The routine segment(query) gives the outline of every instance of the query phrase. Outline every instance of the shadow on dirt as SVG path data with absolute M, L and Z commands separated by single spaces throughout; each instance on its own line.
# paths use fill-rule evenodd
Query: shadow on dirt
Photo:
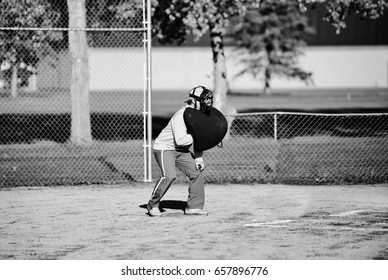
M 162 200 L 164 201 L 160 201 L 159 207 L 161 210 L 165 209 L 180 210 L 184 211 L 187 206 L 187 202 L 186 201 L 172 200 Z M 141 208 L 147 208 L 147 204 L 145 204 L 138 206 Z

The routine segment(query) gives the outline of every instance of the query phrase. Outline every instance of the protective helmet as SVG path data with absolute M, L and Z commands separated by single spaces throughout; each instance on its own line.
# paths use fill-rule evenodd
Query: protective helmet
M 197 86 L 192 89 L 189 94 L 190 99 L 185 102 L 189 104 L 194 104 L 194 109 L 199 110 L 200 110 L 205 113 L 211 112 L 210 111 L 211 106 L 212 108 L 213 102 L 213 95 L 212 91 L 203 86 Z M 199 104 L 199 109 L 198 106 L 198 102 Z

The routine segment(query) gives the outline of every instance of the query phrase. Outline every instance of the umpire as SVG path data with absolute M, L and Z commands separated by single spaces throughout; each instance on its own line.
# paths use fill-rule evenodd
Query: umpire
M 189 96 L 191 98 L 184 103 L 188 103 L 174 114 L 167 125 L 161 132 L 155 140 L 153 147 L 154 156 L 161 170 L 161 176 L 157 181 L 152 193 L 151 197 L 147 205 L 148 215 L 152 217 L 162 215 L 159 206 L 160 201 L 176 178 L 176 168 L 183 172 L 190 180 L 188 192 L 187 206 L 184 211 L 184 215 L 207 215 L 208 213 L 203 210 L 205 198 L 204 185 L 204 171 L 205 165 L 203 159 L 203 151 L 196 150 L 193 144 L 193 136 L 187 132 L 188 130 L 185 123 L 184 113 L 187 108 L 192 108 L 195 110 L 199 110 L 205 113 L 209 112 L 213 104 L 213 95 L 211 91 L 203 86 L 197 86 L 190 91 Z

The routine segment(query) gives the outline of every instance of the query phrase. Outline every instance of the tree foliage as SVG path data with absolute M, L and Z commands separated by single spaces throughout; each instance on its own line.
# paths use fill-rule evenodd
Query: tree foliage
M 207 33 L 211 27 L 215 26 L 220 30 L 224 31 L 230 22 L 229 20 L 235 16 L 243 16 L 248 10 L 257 9 L 261 6 L 275 1 L 272 0 L 244 0 L 240 1 L 236 0 L 165 0 L 152 0 L 153 10 L 153 32 L 158 38 L 161 43 L 183 43 L 187 38 L 187 34 L 192 34 L 196 40 Z M 324 3 L 326 7 L 326 15 L 323 19 L 329 22 L 336 28 L 337 32 L 346 27 L 345 19 L 349 15 L 358 15 L 362 18 L 368 18 L 375 19 L 382 15 L 388 7 L 387 0 L 282 0 L 277 0 L 280 4 L 285 2 L 294 3 L 299 6 L 300 11 L 305 12 L 309 9 L 313 8 L 318 3 Z
M 346 28 L 346 20 L 347 16 L 352 15 L 359 15 L 361 19 L 368 18 L 375 19 L 384 14 L 388 8 L 388 4 L 386 0 L 297 0 L 300 10 L 303 12 L 307 11 L 307 9 L 312 8 L 318 3 L 324 3 L 326 7 L 326 14 L 323 19 L 327 21 L 335 28 L 338 34 L 342 28 Z
M 136 27 L 143 26 L 142 16 L 143 12 L 143 0 L 86 0 L 87 26 L 91 28 L 115 28 Z M 134 19 L 139 19 L 137 21 Z
M 217 29 L 218 32 L 225 34 L 225 28 L 228 24 L 231 17 L 244 13 L 248 5 L 252 5 L 260 1 L 212 0 L 199 0 L 195 1 L 189 0 L 168 0 L 156 2 L 153 18 L 153 33 L 161 43 L 176 43 L 180 44 L 184 42 L 189 34 L 193 35 L 195 40 L 197 40 L 209 32 L 213 29 Z
M 39 54 L 44 51 L 50 42 L 54 41 L 61 40 L 62 36 L 61 32 L 37 30 L 18 30 L 17 28 L 51 28 L 58 20 L 59 14 L 53 11 L 46 0 L 8 0 L 0 2 L 1 26 L 16 28 L 15 30 L 0 30 L 0 62 L 4 69 L 9 69 L 22 67 L 30 69 L 31 74 L 36 72 L 37 64 L 39 60 Z

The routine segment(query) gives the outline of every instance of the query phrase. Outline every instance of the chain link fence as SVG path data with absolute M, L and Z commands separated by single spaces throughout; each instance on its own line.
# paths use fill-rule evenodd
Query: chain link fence
M 0 7 L 0 187 L 24 186 L 65 185 L 96 183 L 139 182 L 157 178 L 158 168 L 153 160 L 152 174 L 147 174 L 150 170 L 150 95 L 146 95 L 150 88 L 149 64 L 150 58 L 149 36 L 150 26 L 146 6 L 150 1 L 69 0 L 65 1 L 43 0 L 22 0 L 18 1 L 1 1 Z M 302 183 L 311 184 L 388 182 L 388 114 L 338 115 L 277 113 L 231 115 L 229 135 L 223 142 L 223 148 L 215 148 L 205 153 L 207 183 Z
M 0 187 L 37 185 L 41 186 L 48 185 L 140 181 L 145 181 L 145 149 L 148 139 L 147 124 L 149 117 L 147 95 L 149 91 L 149 33 L 150 27 L 146 0 L 115 1 L 75 0 L 62 1 L 40 0 L 34 1 L 22 0 L 18 1 L 1 1 L 0 17 L 0 124 Z
M 287 113 L 278 112 L 274 113 L 258 113 L 234 115 L 230 128 L 230 135 L 223 142 L 223 148 L 215 148 L 205 153 L 205 161 L 207 168 L 206 181 L 220 183 L 268 183 L 311 184 L 384 183 L 388 182 L 388 114 L 321 114 Z

